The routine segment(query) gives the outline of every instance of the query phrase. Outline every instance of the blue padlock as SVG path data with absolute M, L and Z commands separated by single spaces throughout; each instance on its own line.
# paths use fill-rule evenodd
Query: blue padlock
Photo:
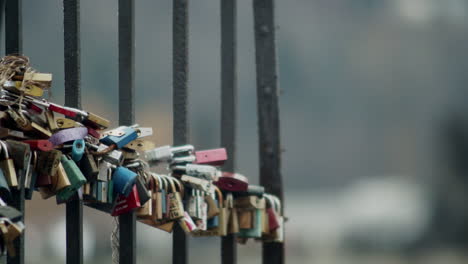
M 85 150 L 85 141 L 82 139 L 78 139 L 73 142 L 72 149 L 72 153 L 71 157 L 75 162 L 79 162 L 82 158 Z
M 138 133 L 136 129 L 132 127 L 121 126 L 107 133 L 109 134 L 99 141 L 109 146 L 114 145 L 116 145 L 118 149 L 122 148 L 123 147 L 138 137 Z
M 131 193 L 133 186 L 135 183 L 137 175 L 136 173 L 124 167 L 120 166 L 114 170 L 112 177 L 114 193 L 119 193 L 125 196 L 126 197 Z

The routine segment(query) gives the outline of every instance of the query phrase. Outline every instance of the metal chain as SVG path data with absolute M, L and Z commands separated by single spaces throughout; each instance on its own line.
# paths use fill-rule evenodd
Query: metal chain
M 119 263 L 119 249 L 120 245 L 119 240 L 119 231 L 120 227 L 119 224 L 118 217 L 113 217 L 113 229 L 111 233 L 111 241 L 112 259 L 112 263 L 117 264 Z

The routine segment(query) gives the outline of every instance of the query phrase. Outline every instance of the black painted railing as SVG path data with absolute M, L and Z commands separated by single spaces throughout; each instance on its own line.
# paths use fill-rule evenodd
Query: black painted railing
M 278 73 L 275 35 L 274 0 L 253 0 L 256 62 L 260 168 L 260 182 L 268 192 L 280 197 L 284 204 L 281 175 L 281 159 L 280 130 L 278 104 Z M 221 143 L 227 150 L 230 158 L 224 166 L 224 170 L 235 171 L 237 108 L 236 21 L 237 7 L 236 0 L 221 0 Z M 189 25 L 188 0 L 173 0 L 173 145 L 187 144 L 188 137 L 187 106 L 189 97 L 188 76 L 188 53 Z M 135 0 L 118 0 L 118 9 L 119 121 L 120 125 L 131 125 L 135 122 L 134 48 L 135 38 L 134 33 L 135 21 Z M 81 107 L 80 71 L 80 0 L 63 0 L 64 30 L 65 105 L 75 107 Z M 83 264 L 83 203 L 77 199 L 66 204 L 66 241 L 67 245 L 66 264 Z M 0 0 L 0 29 L 4 18 L 5 46 L 5 54 L 22 54 L 22 0 Z M 136 220 L 135 213 L 129 213 L 118 217 L 120 241 L 126 241 L 119 246 L 119 263 L 126 264 L 136 263 Z M 173 235 L 173 264 L 188 264 L 188 243 L 185 233 L 177 225 Z M 221 239 L 221 264 L 233 264 L 237 262 L 236 235 L 229 235 Z M 284 243 L 263 242 L 263 263 L 284 263 Z M 15 241 L 16 256 L 7 258 L 7 264 L 23 264 L 25 251 L 24 244 L 25 239 L 24 234 Z M 24 213 L 24 188 L 14 192 L 12 205 Z M 190 4 L 198 4 L 194 1 Z

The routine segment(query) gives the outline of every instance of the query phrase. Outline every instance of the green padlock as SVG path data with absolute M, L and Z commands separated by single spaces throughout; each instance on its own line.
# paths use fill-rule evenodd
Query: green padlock
M 107 199 L 108 203 L 112 204 L 114 201 L 114 197 L 113 190 L 114 185 L 112 180 L 110 180 L 106 183 L 108 183 L 108 189 L 107 187 L 108 192 L 108 196 Z
M 77 165 L 74 161 L 67 157 L 68 156 L 63 155 L 61 158 L 61 162 L 69 179 L 71 185 L 65 188 L 58 193 L 57 194 L 58 197 L 63 200 L 67 200 L 82 186 L 86 183 L 86 179 Z
M 253 223 L 253 228 L 247 229 L 242 229 L 242 228 L 239 230 L 238 237 L 247 238 L 261 238 L 262 234 L 263 226 L 263 217 L 262 210 L 265 210 L 263 209 L 255 209 L 255 220 Z

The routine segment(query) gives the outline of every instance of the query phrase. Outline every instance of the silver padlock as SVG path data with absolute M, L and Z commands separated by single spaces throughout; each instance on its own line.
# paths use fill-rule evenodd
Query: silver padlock
M 111 176 L 111 172 L 112 164 L 104 160 L 102 160 L 99 164 L 99 168 L 98 166 L 99 172 L 97 178 L 100 181 L 107 181 L 109 180 Z
M 187 156 L 173 157 L 171 161 L 171 165 L 182 164 L 191 163 L 196 161 L 196 157 L 194 155 L 191 155 Z
M 187 175 L 196 177 L 208 180 L 212 180 L 216 181 L 219 176 L 221 175 L 221 171 L 216 168 L 216 167 L 208 165 L 203 165 L 187 163 L 188 164 L 182 165 L 176 165 L 171 167 L 172 170 L 179 170 L 184 171 Z
M 181 180 L 183 183 L 189 186 L 194 189 L 209 193 L 211 192 L 212 182 L 212 181 L 195 177 L 186 175 L 182 175 Z
M 160 147 L 145 152 L 145 159 L 149 162 L 157 162 L 170 161 L 174 156 L 175 155 L 182 153 L 186 153 L 189 155 L 194 151 L 194 147 L 191 145 L 185 145 L 176 147 L 172 147 L 168 145 Z
M 124 157 L 122 151 L 117 150 L 113 150 L 108 153 L 104 155 L 103 154 L 103 159 L 114 165 L 118 166 L 122 164 Z M 108 148 L 109 147 L 104 144 L 100 144 L 97 149 L 97 152 L 100 152 Z

